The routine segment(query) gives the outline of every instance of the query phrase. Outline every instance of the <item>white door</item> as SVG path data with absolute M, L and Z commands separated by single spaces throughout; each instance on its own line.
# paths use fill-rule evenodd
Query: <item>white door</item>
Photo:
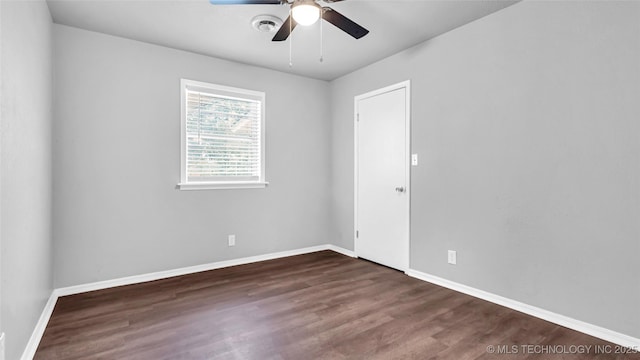
M 355 250 L 357 256 L 407 272 L 409 265 L 409 145 L 410 126 L 409 115 L 409 81 L 355 97 L 355 218 Z

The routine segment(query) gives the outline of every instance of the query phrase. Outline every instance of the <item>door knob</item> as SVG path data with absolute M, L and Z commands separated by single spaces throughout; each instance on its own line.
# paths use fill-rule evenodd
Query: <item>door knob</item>
M 405 191 L 405 188 L 403 187 L 396 187 L 395 190 L 396 192 L 400 192 L 401 193 Z

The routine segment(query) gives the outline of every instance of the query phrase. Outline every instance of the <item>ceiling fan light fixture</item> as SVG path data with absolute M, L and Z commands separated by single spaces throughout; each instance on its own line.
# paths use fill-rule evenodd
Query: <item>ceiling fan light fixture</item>
M 300 0 L 295 2 L 292 6 L 291 10 L 293 19 L 299 24 L 305 26 L 311 25 L 315 23 L 320 17 L 320 13 L 321 9 L 313 0 Z

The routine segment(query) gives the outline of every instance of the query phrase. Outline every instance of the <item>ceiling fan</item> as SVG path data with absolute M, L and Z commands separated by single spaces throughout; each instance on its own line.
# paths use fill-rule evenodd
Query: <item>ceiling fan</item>
M 298 25 L 307 26 L 313 24 L 320 18 L 325 20 L 342 30 L 357 40 L 369 33 L 369 31 L 328 6 L 321 6 L 317 0 L 209 0 L 212 5 L 234 5 L 257 4 L 290 5 L 290 14 L 271 41 L 283 41 L 287 39 L 294 28 Z M 339 2 L 344 0 L 321 0 L 327 3 Z

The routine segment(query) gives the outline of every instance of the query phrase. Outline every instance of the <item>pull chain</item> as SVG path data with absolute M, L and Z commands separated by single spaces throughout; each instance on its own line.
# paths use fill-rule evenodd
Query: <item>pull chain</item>
M 292 59 L 292 24 L 293 20 L 292 15 L 292 11 L 290 7 L 289 18 L 289 63 L 289 67 L 291 67 L 293 66 Z
M 321 8 L 320 11 L 321 13 L 320 20 L 320 58 L 319 60 L 322 64 L 323 60 L 323 21 L 324 9 Z

